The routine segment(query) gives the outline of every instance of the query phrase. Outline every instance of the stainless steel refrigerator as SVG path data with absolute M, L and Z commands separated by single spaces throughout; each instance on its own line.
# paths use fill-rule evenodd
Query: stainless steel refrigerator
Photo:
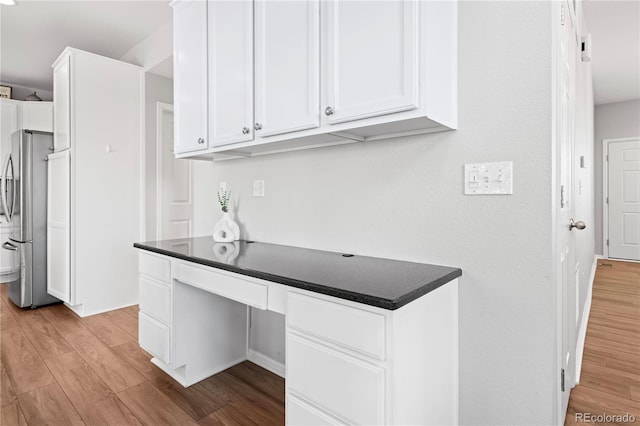
M 19 252 L 20 266 L 16 279 L 8 283 L 8 297 L 19 307 L 36 307 L 60 301 L 47 293 L 47 231 L 47 157 L 53 150 L 53 133 L 25 130 L 21 130 L 12 134 L 11 151 L 6 157 L 2 170 L 2 178 L 0 186 L 1 200 L 7 221 L 12 224 L 12 236 L 2 244 L 2 249 Z

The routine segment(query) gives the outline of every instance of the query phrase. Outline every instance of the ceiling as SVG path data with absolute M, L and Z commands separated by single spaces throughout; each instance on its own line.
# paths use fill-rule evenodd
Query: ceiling
M 41 90 L 52 90 L 52 74 L 51 65 L 65 47 L 69 46 L 113 58 L 121 58 L 124 53 L 146 38 L 156 29 L 171 19 L 171 9 L 168 5 L 170 0 L 114 1 L 86 0 L 82 1 L 40 1 L 16 0 L 16 6 L 0 6 L 0 80 L 6 82 Z
M 127 51 L 150 35 L 153 31 L 171 19 L 171 9 L 168 5 L 169 0 L 113 1 L 89 0 L 62 1 L 52 0 L 42 1 L 18 0 L 16 6 L 0 6 L 0 80 L 40 90 L 52 90 L 52 74 L 50 66 L 65 47 L 69 46 L 114 58 L 120 58 Z M 608 103 L 640 98 L 640 0 L 585 0 L 583 4 L 587 27 L 592 36 L 592 69 L 596 104 Z M 171 61 L 160 65 L 155 72 L 168 77 L 172 76 Z
M 640 99 L 640 1 L 636 0 L 619 1 L 615 0 L 591 0 L 583 2 L 583 7 L 587 29 L 592 37 L 592 58 L 591 62 L 594 88 L 594 98 L 596 104 L 602 104 L 636 99 Z

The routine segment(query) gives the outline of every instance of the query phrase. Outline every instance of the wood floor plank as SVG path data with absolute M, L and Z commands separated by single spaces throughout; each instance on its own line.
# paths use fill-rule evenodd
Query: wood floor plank
M 0 347 L 0 353 L 2 357 L 2 362 L 7 375 L 10 379 L 14 390 L 17 395 L 54 383 L 54 379 L 31 343 L 26 337 L 20 328 L 13 328 L 2 332 L 2 344 Z
M 225 402 L 217 397 L 203 386 L 202 384 L 198 383 L 186 388 L 181 385 L 161 370 L 156 366 L 150 362 L 150 356 L 138 346 L 137 342 L 128 342 L 112 348 L 124 358 L 144 376 L 146 380 L 152 384 L 195 420 L 200 420 L 225 405 Z
M 83 327 L 82 325 L 81 318 L 69 309 L 63 305 L 56 305 L 51 307 L 42 308 L 42 315 L 50 321 L 62 336 L 65 336 Z
M 45 318 L 41 311 L 37 310 L 27 316 L 21 317 L 20 326 L 42 359 L 56 356 L 74 351 L 71 347 L 49 320 Z
M 604 260 L 599 262 L 593 285 L 593 296 L 584 349 L 580 382 L 571 392 L 565 425 L 584 423 L 576 422 L 576 416 L 585 413 L 616 415 L 630 414 L 640 419 L 640 264 L 636 263 Z
M 86 425 L 80 417 L 57 383 L 53 383 L 44 387 L 22 394 L 18 396 L 19 402 L 28 423 L 32 425 Z
M 6 301 L 0 298 L 0 330 L 7 330 L 12 328 L 19 327 L 15 317 L 11 311 L 6 305 Z
M 267 395 L 284 405 L 285 401 L 285 382 L 283 378 L 250 362 L 243 362 L 226 370 L 226 372 L 260 390 Z
M 111 389 L 115 393 L 139 384 L 145 381 L 143 377 L 121 357 L 117 354 L 97 337 L 87 329 L 83 327 L 65 336 L 66 339 L 84 360 Z
M 89 317 L 83 319 L 82 324 L 91 331 L 106 344 L 111 347 L 119 345 L 130 341 L 134 341 L 133 337 L 114 324 L 110 319 L 102 315 L 97 315 Z
M 58 357 L 50 358 L 45 361 L 47 365 L 76 410 L 87 424 L 92 425 L 96 424 L 129 425 L 140 424 L 130 411 L 117 397 L 111 390 L 75 351 Z
M 198 422 L 199 426 L 262 426 L 253 420 L 246 414 L 242 411 L 231 405 L 226 405 Z
M 125 332 L 131 336 L 137 341 L 138 339 L 138 324 L 137 317 L 132 316 L 129 308 L 124 308 L 105 313 L 104 315 L 113 323 Z
M 12 384 L 10 379 L 5 370 L 4 365 L 0 365 L 0 407 L 12 404 L 17 401 L 16 395 Z
M 0 407 L 0 425 L 7 426 L 24 426 L 28 425 L 21 408 L 17 400 L 10 404 Z
M 251 418 L 255 420 L 262 425 L 280 425 L 284 424 L 284 406 L 255 388 L 224 371 L 200 382 L 209 390 L 222 400 L 242 411 L 249 414 Z
M 147 381 L 116 394 L 142 423 L 148 425 L 169 425 L 192 426 L 197 424 L 192 418 L 175 404 L 170 398 L 166 396 L 150 383 Z

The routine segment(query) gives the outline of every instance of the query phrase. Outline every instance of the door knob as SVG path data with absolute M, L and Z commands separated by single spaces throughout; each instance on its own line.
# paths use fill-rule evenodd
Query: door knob
M 330 116 L 334 114 L 334 109 L 330 106 L 325 109 L 325 115 Z
M 257 131 L 261 130 L 262 128 L 262 124 L 260 123 L 255 123 L 254 125 L 254 129 Z
M 242 130 L 242 134 L 246 134 L 245 135 L 249 133 L 250 131 L 251 130 L 247 127 L 243 127 Z
M 582 230 L 586 228 L 586 224 L 582 221 L 577 221 L 576 223 L 572 217 L 570 220 L 570 230 L 574 229 L 572 228 L 577 228 L 578 230 Z

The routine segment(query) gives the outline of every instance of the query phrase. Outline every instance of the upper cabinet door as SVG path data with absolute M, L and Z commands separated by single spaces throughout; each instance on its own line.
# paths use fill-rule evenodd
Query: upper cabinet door
M 253 2 L 247 1 L 208 0 L 208 23 L 209 105 L 209 134 L 211 147 L 252 140 L 253 134 Z
M 418 107 L 418 68 L 419 64 L 418 49 L 419 30 L 418 25 L 418 2 L 410 0 L 396 1 L 347 1 L 327 0 L 322 3 L 323 30 L 322 35 L 324 80 L 322 114 L 328 123 L 332 124 L 355 120 L 414 109 Z
M 207 1 L 202 0 L 174 2 L 173 7 L 174 63 L 174 95 L 176 127 L 174 144 L 176 154 L 204 150 L 208 149 L 207 95 Z
M 319 39 L 319 1 L 272 1 L 260 0 L 255 2 L 255 124 L 256 136 L 269 136 L 319 127 L 319 99 L 320 89 L 319 82 L 320 62 Z
M 70 133 L 71 125 L 70 121 L 71 73 L 70 69 L 71 63 L 71 55 L 66 55 L 61 57 L 53 67 L 54 78 L 53 85 L 54 98 L 53 107 L 54 149 L 56 152 L 71 148 L 71 138 Z

